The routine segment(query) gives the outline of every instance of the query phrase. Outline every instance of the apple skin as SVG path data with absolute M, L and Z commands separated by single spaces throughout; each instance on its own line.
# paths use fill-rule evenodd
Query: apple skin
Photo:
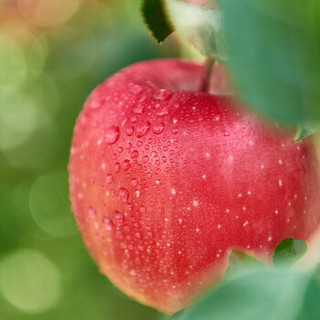
M 276 245 L 284 239 L 291 237 L 309 241 L 318 229 L 320 216 L 318 162 L 311 142 L 307 139 L 292 144 L 294 132 L 282 129 L 246 111 L 232 95 L 218 95 L 198 92 L 204 70 L 200 64 L 188 61 L 170 59 L 143 62 L 127 67 L 105 81 L 92 92 L 77 120 L 73 137 L 69 167 L 70 197 L 75 218 L 86 247 L 102 273 L 129 296 L 166 313 L 171 313 L 183 308 L 206 288 L 220 280 L 227 268 L 230 249 L 235 248 L 245 251 L 264 261 L 270 261 Z M 218 69 L 211 82 L 216 84 L 225 77 Z

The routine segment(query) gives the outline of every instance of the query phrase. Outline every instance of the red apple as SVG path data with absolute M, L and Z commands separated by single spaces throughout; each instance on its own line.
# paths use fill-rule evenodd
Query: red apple
M 270 261 L 276 245 L 284 239 L 292 237 L 309 241 L 318 228 L 320 216 L 319 193 L 320 189 L 318 165 L 313 147 L 308 139 L 293 144 L 294 132 L 282 129 L 246 111 L 233 96 L 198 92 L 204 70 L 200 64 L 173 59 L 142 62 L 124 69 L 97 87 L 87 100 L 75 126 L 69 166 L 72 209 L 85 244 L 101 272 L 109 277 L 114 284 L 134 299 L 168 313 L 177 311 L 185 306 L 205 288 L 221 279 L 228 263 L 230 248 L 242 249 L 264 261 Z

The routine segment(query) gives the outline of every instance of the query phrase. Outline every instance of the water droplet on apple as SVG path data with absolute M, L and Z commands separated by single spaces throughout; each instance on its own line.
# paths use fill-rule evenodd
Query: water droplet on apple
M 130 92 L 136 95 L 142 92 L 143 91 L 143 87 L 137 84 L 135 84 L 130 87 Z
M 124 150 L 124 149 L 121 145 L 118 149 L 118 152 L 121 154 Z
M 175 134 L 177 134 L 179 132 L 179 128 L 177 127 L 173 127 L 172 129 L 172 133 Z
M 120 130 L 118 126 L 111 126 L 104 130 L 105 137 L 105 141 L 109 144 L 112 144 L 116 142 L 119 139 L 120 135 Z
M 134 113 L 139 115 L 143 113 L 144 109 L 144 106 L 140 105 L 138 105 L 134 107 L 133 111 Z
M 135 193 L 135 195 L 138 199 L 140 196 L 140 190 L 136 190 Z
M 94 208 L 90 206 L 88 212 L 88 214 L 91 219 L 95 219 L 97 216 L 97 214 Z
M 130 269 L 129 274 L 134 277 L 134 276 L 138 275 L 137 274 L 135 270 L 131 270 Z
M 151 124 L 149 120 L 146 120 L 142 122 L 137 126 L 136 131 L 136 136 L 139 138 L 144 136 L 149 130 L 151 126 Z
M 126 149 L 129 150 L 131 149 L 132 145 L 129 141 L 126 145 Z
M 131 117 L 131 121 L 132 123 L 136 123 L 138 121 L 138 117 L 135 115 Z
M 109 231 L 112 230 L 113 226 L 111 219 L 107 216 L 103 216 L 102 221 L 102 223 L 105 229 Z
M 158 153 L 156 151 L 152 151 L 151 153 L 151 157 L 157 157 Z
M 126 134 L 129 136 L 131 136 L 132 135 L 134 131 L 134 127 L 132 126 L 128 126 L 125 130 Z
M 145 155 L 142 160 L 143 160 L 144 163 L 147 163 L 149 161 L 149 157 L 146 155 Z
M 113 221 L 114 225 L 118 226 L 122 226 L 124 223 L 124 216 L 121 212 L 117 211 L 114 212 Z
M 97 97 L 91 101 L 90 106 L 92 109 L 96 109 L 102 106 L 105 100 L 105 97 L 97 96 L 99 97 Z
M 169 113 L 167 108 L 165 107 L 157 111 L 156 115 L 159 117 L 162 117 L 168 115 L 168 113 Z
M 118 173 L 120 170 L 120 163 L 118 162 L 117 161 L 114 165 L 115 172 Z
M 112 174 L 108 173 L 110 174 L 107 174 L 106 179 L 106 183 L 109 184 L 113 181 L 113 177 Z
M 137 150 L 136 150 L 132 151 L 132 152 L 130 156 L 133 160 L 134 159 L 137 158 L 139 154 Z
M 153 96 L 153 97 L 155 100 L 159 100 L 164 101 L 170 99 L 172 96 L 172 92 L 166 89 L 158 89 L 160 90 L 156 90 Z
M 153 127 L 153 133 L 157 134 L 161 134 L 163 131 L 165 127 L 164 123 L 160 122 L 162 123 L 156 123 Z
M 119 198 L 121 202 L 125 202 L 127 201 L 129 197 L 129 193 L 127 189 L 123 188 L 120 188 L 119 191 Z
M 139 181 L 135 178 L 132 178 L 131 180 L 131 184 L 133 187 L 137 186 L 138 182 Z
M 131 166 L 130 160 L 126 159 L 123 161 L 123 165 L 122 166 L 124 171 L 127 171 Z
M 225 136 L 229 136 L 231 134 L 227 131 L 224 131 L 223 134 Z

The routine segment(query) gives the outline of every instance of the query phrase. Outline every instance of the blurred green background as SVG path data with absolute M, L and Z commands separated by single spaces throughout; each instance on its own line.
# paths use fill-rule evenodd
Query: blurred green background
M 131 300 L 111 285 L 109 280 L 99 274 L 83 245 L 73 219 L 68 198 L 67 167 L 72 132 L 76 117 L 90 91 L 107 77 L 121 68 L 137 61 L 154 58 L 181 55 L 175 40 L 170 38 L 162 47 L 154 43 L 143 24 L 139 12 L 139 0 L 129 0 L 99 1 L 95 0 L 0 0 L 0 204 L 0 320 L 18 319 L 95 320 L 159 319 L 160 314 Z

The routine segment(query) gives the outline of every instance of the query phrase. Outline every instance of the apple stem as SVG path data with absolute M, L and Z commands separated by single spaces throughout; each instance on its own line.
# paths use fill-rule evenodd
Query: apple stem
M 215 59 L 211 57 L 209 57 L 205 60 L 204 67 L 204 72 L 203 77 L 201 83 L 200 91 L 203 92 L 209 92 L 210 82 L 211 74 L 215 63 Z

